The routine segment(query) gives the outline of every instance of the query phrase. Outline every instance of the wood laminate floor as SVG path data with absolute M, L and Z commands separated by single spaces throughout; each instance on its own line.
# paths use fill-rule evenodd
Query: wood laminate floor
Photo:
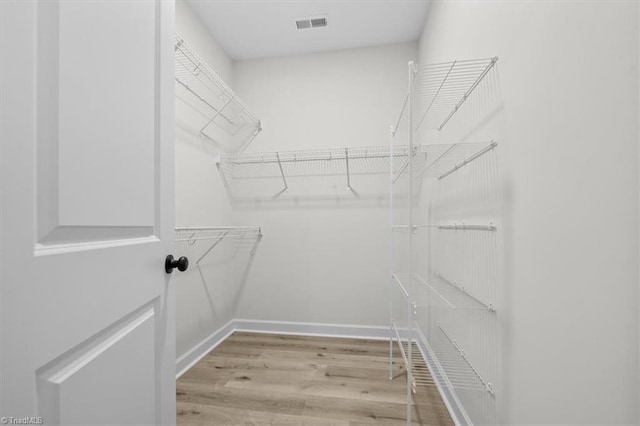
M 402 365 L 395 365 L 394 380 L 388 380 L 388 341 L 335 338 L 292 336 L 236 332 L 177 380 L 177 422 L 179 426 L 194 425 L 396 425 L 406 424 L 406 376 Z M 433 425 L 453 425 L 452 421 L 434 384 L 418 387 L 413 414 L 414 424 Z

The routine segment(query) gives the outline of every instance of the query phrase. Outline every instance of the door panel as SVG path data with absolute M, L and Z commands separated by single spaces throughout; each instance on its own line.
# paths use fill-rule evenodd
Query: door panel
M 154 352 L 156 303 L 139 310 L 125 320 L 105 330 L 37 371 L 37 391 L 39 414 L 50 423 L 59 424 L 91 424 L 94 418 L 100 418 L 113 424 L 157 424 L 156 411 L 157 404 L 155 388 L 156 374 L 155 369 L 156 361 Z M 139 378 L 130 387 L 122 388 L 121 384 L 127 382 L 127 377 L 135 376 Z M 114 365 L 120 366 L 115 372 L 110 367 Z M 99 389 L 99 391 L 87 392 L 87 389 Z
M 173 3 L 169 1 L 4 1 L 0 2 L 2 116 L 0 166 L 1 205 L 1 352 L 0 415 L 8 417 L 42 416 L 47 424 L 150 424 L 175 422 L 175 366 L 173 292 L 170 277 L 164 271 L 164 257 L 173 251 L 173 116 L 173 24 Z
M 134 237 L 153 235 L 154 217 L 155 181 L 158 109 L 156 105 L 159 87 L 156 83 L 156 58 L 158 51 L 158 4 L 149 0 L 116 6 L 107 2 L 67 2 L 47 1 L 37 5 L 38 42 L 37 47 L 38 109 L 37 117 L 39 242 L 49 245 L 81 239 L 126 239 L 130 231 Z

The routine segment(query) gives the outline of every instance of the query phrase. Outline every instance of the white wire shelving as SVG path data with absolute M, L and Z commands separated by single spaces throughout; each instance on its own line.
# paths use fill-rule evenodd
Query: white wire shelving
M 415 111 L 414 129 L 426 128 L 442 130 L 467 100 L 499 59 L 494 57 L 484 59 L 464 60 L 420 66 L 415 72 L 413 86 L 414 107 Z
M 204 262 L 217 246 L 225 240 L 234 240 L 248 246 L 254 251 L 262 237 L 262 231 L 260 227 L 248 226 L 232 226 L 228 227 L 175 227 L 176 236 L 175 240 L 177 244 L 176 250 L 178 255 L 189 254 L 191 264 L 197 266 Z
M 180 35 L 176 33 L 175 54 L 175 71 L 176 89 L 180 95 L 184 97 L 199 117 L 193 124 L 198 130 L 201 135 L 217 143 L 224 152 L 241 152 L 246 148 L 262 129 L 260 121 L 249 111 L 242 101 L 221 78 Z
M 461 423 L 490 422 L 497 418 L 485 413 L 495 413 L 495 384 L 490 383 L 496 374 L 495 324 L 498 317 L 493 283 L 496 257 L 492 245 L 499 228 L 488 210 L 463 210 L 486 196 L 473 190 L 479 185 L 469 183 L 469 179 L 483 179 L 484 186 L 489 185 L 496 174 L 490 169 L 498 143 L 493 137 L 497 136 L 480 116 L 490 112 L 477 106 L 491 103 L 483 98 L 493 88 L 493 73 L 498 57 L 419 66 L 409 63 L 407 94 L 398 117 L 390 129 L 391 170 L 388 176 L 390 191 L 391 264 L 390 317 L 392 336 L 390 340 L 390 379 L 393 365 L 393 347 L 397 345 L 407 373 L 407 425 L 412 424 L 412 409 L 420 372 L 415 367 L 416 360 L 426 359 L 433 381 L 455 406 L 455 419 Z M 395 157 L 396 146 L 402 146 L 406 155 Z M 431 205 L 435 192 L 441 204 Z M 451 139 L 459 141 L 455 143 L 431 143 Z M 488 251 L 484 255 L 474 256 L 477 249 Z M 489 338 L 483 341 L 482 334 L 486 332 Z M 423 184 L 424 178 L 430 178 L 427 185 Z M 473 138 L 478 142 L 467 142 Z
M 414 225 L 410 228 L 414 234 L 423 229 L 453 230 L 458 231 L 497 231 L 497 226 L 492 223 L 484 224 L 478 224 L 461 222 L 459 223 L 436 225 L 437 224 L 429 225 Z M 410 226 L 406 225 L 392 225 L 392 230 L 396 232 L 408 232 Z
M 442 230 L 467 231 L 497 231 L 497 226 L 491 223 L 487 224 L 475 224 L 462 222 L 460 223 L 454 223 L 450 225 L 434 225 L 437 229 Z
M 416 329 L 418 330 L 417 334 L 420 344 L 424 345 L 431 356 L 437 359 L 434 370 L 431 374 L 439 379 L 441 383 L 446 383 L 453 390 L 470 390 L 487 393 L 493 396 L 494 392 L 493 385 L 483 377 L 459 345 L 442 324 L 437 324 L 426 336 L 419 325 L 415 324 Z
M 496 312 L 494 304 L 480 299 L 470 292 L 461 284 L 449 280 L 438 273 L 434 273 L 427 279 L 417 273 L 413 273 L 411 282 L 410 284 L 408 275 L 400 273 L 393 273 L 393 280 L 403 298 L 406 300 L 410 298 L 414 307 L 427 306 L 434 308 L 444 308 L 454 310 L 465 310 L 474 309 L 492 312 Z M 411 296 L 408 289 L 413 289 Z
M 493 303 L 482 300 L 467 290 L 464 285 L 458 283 L 450 280 L 435 272 L 430 278 L 428 283 L 424 279 L 420 279 L 441 298 L 445 300 L 450 305 L 455 309 L 473 309 L 486 310 L 490 312 L 497 312 Z
M 370 146 L 368 147 L 350 147 L 264 152 L 221 155 L 218 161 L 218 166 L 223 176 L 229 181 L 233 179 L 249 179 L 276 178 L 280 179 L 284 190 L 288 189 L 287 178 L 321 175 L 333 175 L 344 176 L 344 182 L 345 188 L 349 188 L 351 175 L 374 174 L 384 174 L 388 173 L 390 153 L 388 146 Z M 407 147 L 395 147 L 394 151 L 397 161 L 407 157 Z
M 350 200 L 363 200 L 378 197 L 386 198 L 387 192 L 386 177 L 388 173 L 391 155 L 388 146 L 367 146 L 263 152 L 219 155 L 217 166 L 230 200 L 235 203 L 249 202 L 254 201 L 275 203 L 296 200 L 316 201 L 337 199 Z M 398 164 L 408 157 L 407 147 L 395 147 L 394 152 L 394 161 Z
M 412 157 L 412 172 L 419 178 L 438 178 L 452 173 L 495 147 L 497 143 L 493 141 L 467 143 L 418 145 L 413 147 L 411 157 L 408 145 L 383 146 L 348 147 L 319 149 L 227 154 L 220 155 L 217 161 L 217 166 L 230 199 L 239 200 L 269 198 L 274 200 L 292 196 L 326 195 L 339 193 L 357 197 L 368 195 L 388 195 L 388 186 L 385 182 L 389 172 L 390 165 L 395 172 L 392 180 L 393 184 L 404 181 L 409 172 L 409 158 Z M 316 179 L 315 185 L 309 185 L 310 179 Z

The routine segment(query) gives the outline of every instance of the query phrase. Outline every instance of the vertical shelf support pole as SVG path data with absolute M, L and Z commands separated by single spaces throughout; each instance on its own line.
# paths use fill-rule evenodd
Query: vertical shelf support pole
M 411 426 L 412 422 L 413 394 L 412 396 L 413 384 L 413 370 L 412 365 L 413 357 L 412 352 L 413 328 L 412 301 L 413 297 L 412 262 L 412 234 L 411 230 L 413 225 L 413 178 L 414 171 L 413 158 L 414 154 L 413 143 L 413 84 L 415 72 L 415 66 L 413 60 L 408 63 L 408 96 L 407 106 L 408 146 L 408 159 L 407 163 L 408 171 L 408 212 L 407 223 L 409 231 L 408 233 L 407 268 L 408 283 L 407 312 L 407 399 L 406 415 L 407 425 Z
M 389 350 L 389 380 L 393 380 L 393 336 L 394 332 L 393 327 L 393 290 L 394 258 L 394 237 L 393 196 L 394 171 L 393 169 L 394 159 L 394 155 L 393 142 L 395 133 L 394 126 L 390 126 L 389 163 L 389 171 L 390 190 L 389 194 L 390 222 L 391 241 L 390 248 L 390 270 L 389 303 L 390 325 Z

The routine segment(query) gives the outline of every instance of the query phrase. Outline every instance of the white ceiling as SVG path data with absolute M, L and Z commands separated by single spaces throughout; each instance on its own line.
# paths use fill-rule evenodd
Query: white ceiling
M 189 5 L 202 20 L 218 42 L 233 59 L 238 60 L 309 53 L 414 41 L 419 38 L 426 18 L 428 0 L 325 0 L 188 0 Z M 310 18 L 316 16 L 328 16 L 328 26 L 323 28 L 296 30 L 295 18 Z

